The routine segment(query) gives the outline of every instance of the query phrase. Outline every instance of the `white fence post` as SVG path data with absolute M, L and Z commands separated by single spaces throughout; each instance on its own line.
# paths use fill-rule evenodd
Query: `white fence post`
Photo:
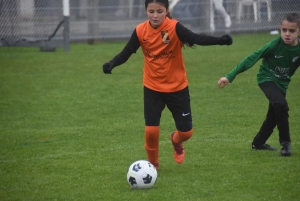
M 69 21 L 70 15 L 70 7 L 69 0 L 63 0 L 63 8 L 64 24 L 64 48 L 66 52 L 69 52 L 70 50 L 70 25 Z

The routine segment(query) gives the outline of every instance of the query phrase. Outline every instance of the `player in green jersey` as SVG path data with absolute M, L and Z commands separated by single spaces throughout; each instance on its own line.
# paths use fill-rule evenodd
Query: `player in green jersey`
M 288 113 L 289 109 L 286 97 L 286 92 L 292 76 L 300 65 L 300 16 L 295 13 L 291 13 L 284 16 L 280 24 L 281 37 L 278 38 L 268 43 L 260 49 L 254 52 L 245 58 L 231 71 L 224 77 L 221 77 L 218 82 L 219 88 L 222 88 L 233 81 L 238 74 L 243 72 L 252 67 L 258 60 L 262 59 L 257 77 L 257 81 L 259 86 L 269 101 L 268 111 L 265 119 L 259 131 L 252 141 L 252 148 L 258 150 L 276 150 L 276 148 L 266 144 L 267 139 L 269 138 L 276 126 L 279 131 L 279 140 L 281 147 L 281 156 L 291 156 L 291 141 L 289 127 L 289 115 Z

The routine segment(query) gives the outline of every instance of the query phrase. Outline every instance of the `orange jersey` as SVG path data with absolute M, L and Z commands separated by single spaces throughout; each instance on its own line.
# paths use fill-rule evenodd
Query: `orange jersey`
M 149 21 L 140 24 L 136 27 L 136 31 L 142 50 L 144 54 L 144 69 L 143 82 L 144 86 L 155 91 L 162 92 L 175 92 L 184 89 L 188 84 L 182 51 L 183 43 L 179 39 L 176 33 L 176 25 L 178 21 L 166 18 L 161 26 L 155 29 L 151 26 Z

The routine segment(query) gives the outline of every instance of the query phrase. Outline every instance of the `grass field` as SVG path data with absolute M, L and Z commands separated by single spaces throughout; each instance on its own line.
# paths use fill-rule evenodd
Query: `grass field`
M 166 109 L 163 113 L 161 124 L 160 147 L 160 164 L 157 183 L 151 190 L 132 190 L 126 180 L 126 174 L 131 162 L 146 158 L 144 147 L 143 94 L 142 78 L 143 56 L 140 50 L 124 64 L 114 69 L 112 75 L 102 74 L 102 64 L 117 54 L 124 46 L 126 42 L 101 43 L 91 46 L 84 44 L 73 44 L 69 53 L 59 49 L 53 53 L 39 52 L 38 48 L 0 48 L 0 201 L 13 200 L 35 201 L 50 200 L 132 200 L 155 200 L 252 201 L 268 200 L 296 201 L 300 199 L 300 92 L 300 72 L 296 72 L 290 85 L 287 96 L 290 109 L 290 127 L 292 142 L 292 157 L 280 157 L 280 150 L 273 152 L 251 150 L 251 143 L 266 114 L 268 102 L 256 84 L 256 76 L 259 64 L 238 76 L 234 82 L 222 90 L 217 88 L 217 81 L 236 65 L 243 58 L 277 36 L 262 33 L 256 34 L 233 35 L 234 42 L 233 46 L 223 46 L 197 47 L 193 49 L 184 49 L 184 53 L 189 81 L 194 127 L 195 132 L 192 138 L 185 143 L 186 159 L 180 166 L 173 160 L 173 150 L 168 137 L 175 128 L 170 112 Z M 279 148 L 277 129 L 267 143 Z

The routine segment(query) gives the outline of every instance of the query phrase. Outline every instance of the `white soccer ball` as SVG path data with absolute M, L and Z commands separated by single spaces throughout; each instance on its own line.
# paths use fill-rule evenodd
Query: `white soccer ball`
M 131 164 L 128 170 L 127 177 L 127 181 L 132 188 L 139 188 L 137 189 L 146 188 L 150 188 L 154 186 L 156 182 L 157 178 L 157 171 L 153 164 L 145 160 L 139 160 Z

